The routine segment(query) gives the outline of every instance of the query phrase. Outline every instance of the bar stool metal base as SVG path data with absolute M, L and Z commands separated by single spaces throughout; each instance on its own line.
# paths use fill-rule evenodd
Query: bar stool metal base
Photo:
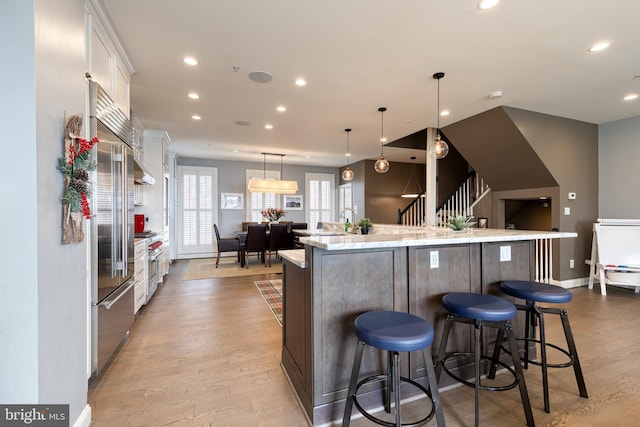
M 566 310 L 554 307 L 539 307 L 538 303 L 550 304 L 567 303 L 572 300 L 571 292 L 560 287 L 541 282 L 513 280 L 515 281 L 503 281 L 500 285 L 502 292 L 510 296 L 524 300 L 526 304 L 516 304 L 517 310 L 525 311 L 526 317 L 524 336 L 520 339 L 525 342 L 525 354 L 523 358 L 523 365 L 527 370 L 529 362 L 542 367 L 542 376 L 545 412 L 550 413 L 548 378 L 548 368 L 557 368 L 573 366 L 580 397 L 588 398 L 586 387 L 574 339 Z M 560 317 L 567 345 L 566 349 L 546 341 L 545 333 L 545 314 L 554 314 Z M 548 363 L 547 352 L 549 348 L 557 350 L 569 358 L 567 363 Z M 540 360 L 531 360 L 528 353 L 531 342 L 539 344 L 540 354 Z M 539 338 L 536 338 L 536 328 L 539 324 Z
M 368 377 L 362 380 L 357 385 L 353 397 L 353 403 L 361 414 L 371 421 L 377 424 L 389 427 L 394 427 L 398 424 L 389 422 L 373 415 L 366 410 L 359 402 L 357 394 L 359 389 L 363 386 L 369 383 L 387 381 L 387 389 L 391 391 L 392 380 L 390 375 L 382 374 Z M 432 419 L 435 413 L 435 409 L 430 391 L 429 391 L 420 384 L 410 379 L 400 376 L 400 383 L 404 382 L 410 384 L 418 389 L 427 396 L 432 403 L 430 412 L 421 419 L 410 423 L 401 423 L 401 426 L 406 427 L 414 427 L 422 425 L 426 423 Z M 385 410 L 387 413 L 391 413 L 391 408 L 388 399 L 385 403 Z M 397 353 L 395 355 L 397 358 Z
M 475 388 L 475 426 L 479 427 L 479 393 L 481 389 L 496 391 L 509 390 L 518 385 L 525 415 L 526 424 L 533 427 L 535 424 L 522 369 L 516 345 L 516 341 L 512 329 L 511 319 L 491 320 L 484 320 L 480 318 L 472 318 L 461 315 L 449 313 L 446 317 L 438 355 L 436 362 L 436 377 L 438 381 L 443 370 L 450 376 L 463 384 Z M 454 322 L 470 324 L 474 326 L 475 352 L 460 352 L 456 354 L 469 354 L 475 356 L 475 379 L 473 383 L 451 374 L 444 364 L 447 358 L 457 353 L 445 353 L 450 330 Z M 490 372 L 495 373 L 498 364 L 504 366 L 499 360 L 500 347 L 499 343 L 503 342 L 505 334 L 509 344 L 510 349 L 515 350 L 511 353 L 513 368 L 508 370 L 514 374 L 515 379 L 514 383 L 496 388 L 481 385 L 481 360 L 488 360 L 492 361 Z M 491 357 L 483 356 L 481 342 L 482 330 L 485 326 L 498 329 L 496 345 Z M 481 311 L 481 307 L 474 311 L 475 307 L 464 307 L 464 301 L 460 301 L 460 306 L 472 313 Z M 478 298 L 492 298 L 500 300 L 496 297 L 483 295 Z M 515 314 L 515 307 L 509 303 L 513 309 L 513 317 Z
M 345 405 L 343 419 L 343 427 L 349 427 L 353 406 L 370 421 L 383 426 L 392 427 L 410 427 L 422 425 L 435 417 L 439 427 L 445 427 L 445 422 L 433 362 L 430 351 L 434 333 L 432 325 L 423 319 L 408 313 L 391 311 L 373 311 L 359 315 L 354 322 L 355 331 L 358 338 Z M 427 397 L 431 404 L 428 413 L 419 420 L 408 423 L 402 423 L 400 390 L 402 382 L 416 388 Z M 361 387 L 374 382 L 385 382 L 384 407 L 387 414 L 391 414 L 393 401 L 395 411 L 395 423 L 370 414 L 360 403 L 357 394 Z M 415 381 L 400 375 L 399 352 L 414 352 L 421 350 L 425 366 L 428 389 Z M 365 345 L 381 350 L 385 350 L 387 354 L 386 374 L 374 375 L 358 381 L 360 368 Z

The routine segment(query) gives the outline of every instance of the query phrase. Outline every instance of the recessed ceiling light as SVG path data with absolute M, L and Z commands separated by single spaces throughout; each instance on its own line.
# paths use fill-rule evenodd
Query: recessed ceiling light
M 500 1 L 501 0 L 480 0 L 478 3 L 478 8 L 482 10 L 484 10 L 492 8 L 496 6 Z
M 625 102 L 626 101 L 629 101 L 637 99 L 639 96 L 638 94 L 632 93 L 634 94 L 629 94 L 624 97 Z
M 603 50 L 609 47 L 611 43 L 607 42 L 600 42 L 594 45 L 590 48 L 589 49 L 590 52 L 595 52 Z
M 198 64 L 198 62 L 195 58 L 191 57 L 185 57 L 183 60 L 186 64 L 194 66 Z
M 380 137 L 380 142 L 385 143 L 387 142 L 387 138 L 386 137 L 382 137 L 381 139 Z
M 201 120 L 201 116 L 197 115 L 192 115 L 191 119 L 192 118 L 194 120 Z
M 286 107 L 281 105 L 276 108 L 278 112 L 286 112 Z
M 305 86 L 307 84 L 305 80 L 303 79 L 297 79 L 295 82 L 296 85 L 299 86 Z
M 273 78 L 271 74 L 269 72 L 263 71 L 254 71 L 250 73 L 249 72 L 249 77 L 252 81 L 260 83 L 266 83 L 271 82 Z
M 271 124 L 265 124 L 265 129 L 273 129 L 273 125 Z
M 440 112 L 440 115 L 443 116 L 447 116 L 451 113 L 447 110 L 444 110 Z
M 195 99 L 193 100 L 199 99 L 199 95 L 196 93 L 192 92 L 188 94 L 188 97 L 191 99 Z
M 503 96 L 503 92 L 501 91 L 492 91 L 488 96 L 489 99 L 498 99 L 502 97 Z

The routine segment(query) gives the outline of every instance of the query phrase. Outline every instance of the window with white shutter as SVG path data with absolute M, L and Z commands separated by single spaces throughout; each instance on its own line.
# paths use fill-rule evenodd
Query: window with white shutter
M 305 173 L 305 184 L 307 201 L 306 220 L 310 229 L 317 229 L 317 223 L 327 221 L 332 222 L 335 218 L 335 178 L 333 174 Z
M 273 193 L 265 193 L 251 192 L 247 191 L 246 197 L 249 202 L 246 214 L 246 220 L 250 222 L 260 222 L 265 221 L 261 213 L 265 208 L 276 208 L 281 207 L 281 195 Z M 248 170 L 246 170 L 246 188 L 251 179 L 267 179 L 280 180 L 280 171 Z
M 178 255 L 204 253 L 210 253 L 215 251 L 215 241 L 213 225 L 218 219 L 218 201 L 216 196 L 218 192 L 217 168 L 180 166 L 177 170 L 178 174 L 178 218 L 177 225 Z

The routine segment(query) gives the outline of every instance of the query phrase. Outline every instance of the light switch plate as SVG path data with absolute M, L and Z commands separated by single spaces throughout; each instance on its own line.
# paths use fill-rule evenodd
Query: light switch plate
M 566 216 L 570 216 L 571 212 L 571 208 L 569 207 L 565 207 L 564 210 L 564 215 Z
M 511 246 L 500 246 L 500 262 L 504 262 L 511 261 Z
M 439 255 L 438 251 L 430 251 L 430 269 L 439 268 Z

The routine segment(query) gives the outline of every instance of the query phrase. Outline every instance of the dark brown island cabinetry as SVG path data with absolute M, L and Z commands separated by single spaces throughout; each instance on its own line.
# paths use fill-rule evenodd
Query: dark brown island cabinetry
M 284 257 L 283 272 L 283 309 L 284 313 L 282 365 L 313 426 L 341 419 L 352 365 L 356 341 L 353 331 L 353 320 L 361 313 L 372 310 L 394 310 L 412 313 L 427 319 L 434 325 L 436 336 L 432 350 L 435 356 L 443 324 L 444 311 L 441 306 L 441 297 L 448 292 L 480 292 L 498 294 L 500 280 L 532 280 L 534 239 L 528 240 L 477 242 L 454 244 L 449 243 L 420 246 L 407 246 L 403 244 L 341 249 L 317 247 L 307 241 L 305 245 L 305 267 Z M 380 372 L 384 366 L 383 352 L 371 349 L 364 356 L 360 372 L 362 377 Z M 456 324 L 449 341 L 450 348 L 460 351 L 471 350 L 472 330 Z M 402 356 L 403 375 L 419 381 L 426 375 L 418 353 Z M 501 253 L 506 248 L 510 255 L 509 261 L 501 260 Z M 486 334 L 484 346 L 492 345 L 494 337 Z M 440 385 L 446 385 L 448 376 L 443 376 Z M 463 370 L 467 367 L 462 364 L 458 369 Z

